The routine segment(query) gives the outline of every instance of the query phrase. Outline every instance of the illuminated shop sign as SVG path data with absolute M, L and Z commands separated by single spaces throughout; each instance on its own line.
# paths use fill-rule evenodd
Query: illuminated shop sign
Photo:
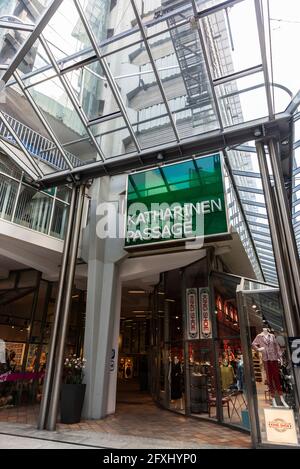
M 207 288 L 200 288 L 199 291 L 199 302 L 200 308 L 199 306 L 200 324 L 200 338 L 204 339 L 212 338 L 212 327 L 210 314 L 209 293 L 209 289 Z
M 224 234 L 228 232 L 221 160 L 220 154 L 216 154 L 186 161 L 181 163 L 162 166 L 151 170 L 134 173 L 128 176 L 126 230 L 126 239 L 125 244 L 127 248 L 148 244 L 187 240 Z
M 195 339 L 199 339 L 199 324 L 198 307 L 197 288 L 189 288 L 186 292 L 187 317 L 187 339 L 190 340 Z

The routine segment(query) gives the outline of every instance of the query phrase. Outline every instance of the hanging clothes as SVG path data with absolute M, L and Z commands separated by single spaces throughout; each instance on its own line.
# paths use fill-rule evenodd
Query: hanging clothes
M 182 396 L 182 371 L 180 362 L 174 363 L 176 362 L 172 362 L 171 365 L 171 395 L 171 399 L 173 400 L 180 399 Z

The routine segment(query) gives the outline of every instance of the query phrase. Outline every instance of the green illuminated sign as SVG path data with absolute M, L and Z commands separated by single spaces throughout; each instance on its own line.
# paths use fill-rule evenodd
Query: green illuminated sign
M 125 247 L 130 247 L 156 243 L 187 240 L 224 234 L 228 232 L 220 153 L 208 156 L 202 157 L 180 163 L 163 166 L 147 171 L 134 173 L 128 176 L 126 233 Z

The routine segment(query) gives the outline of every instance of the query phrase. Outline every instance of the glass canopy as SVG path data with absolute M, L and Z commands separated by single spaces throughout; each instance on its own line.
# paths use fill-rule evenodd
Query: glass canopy
M 174 0 L 2 0 L 0 4 L 0 75 L 3 81 L 0 90 L 0 148 L 10 155 L 34 181 L 42 181 L 49 176 L 61 174 L 70 183 L 78 173 L 101 166 L 109 174 L 108 165 L 113 165 L 114 173 L 123 172 L 125 162 L 134 160 L 139 169 L 147 164 L 143 156 L 154 152 L 158 153 L 173 145 L 179 159 L 185 145 L 193 139 L 200 139 L 204 136 L 224 136 L 224 149 L 230 169 L 230 176 L 265 279 L 269 282 L 277 282 L 264 198 L 254 144 L 243 139 L 229 149 L 226 140 L 227 134 L 252 123 L 267 123 L 295 112 L 300 101 L 298 77 L 298 63 L 294 57 L 293 45 L 298 44 L 300 37 L 300 9 L 294 0 Z M 300 160 L 297 156 L 299 148 L 296 144 L 293 186 L 293 204 L 295 225 L 300 234 L 300 195 L 298 180 Z

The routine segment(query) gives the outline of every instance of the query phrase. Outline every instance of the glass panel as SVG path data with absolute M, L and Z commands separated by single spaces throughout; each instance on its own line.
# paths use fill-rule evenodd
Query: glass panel
M 265 117 L 268 113 L 263 74 L 257 73 L 255 74 L 216 86 L 216 91 L 225 127 L 257 119 L 261 117 Z
M 244 295 L 244 299 L 251 357 L 256 389 L 255 400 L 257 408 L 261 443 L 286 444 L 292 444 L 297 445 L 299 440 L 298 421 L 298 415 L 295 397 L 294 380 L 289 351 L 287 332 L 284 324 L 282 303 L 278 290 L 264 291 Z M 251 289 L 259 287 L 270 288 L 267 286 L 263 286 L 252 282 L 246 286 Z M 294 431 L 288 433 L 282 431 L 283 425 L 291 426 Z
M 0 175 L 0 218 L 10 221 L 12 217 L 14 205 L 15 205 L 16 196 L 19 183 L 1 174 Z
M 225 10 L 222 10 L 208 16 L 201 20 L 208 48 L 211 54 L 211 59 L 214 78 L 224 76 L 261 64 L 261 59 L 259 42 L 254 4 L 253 0 L 246 0 L 236 4 Z M 251 48 L 248 47 L 251 42 Z M 203 8 L 201 1 L 201 9 Z
M 105 122 L 98 124 L 92 125 L 90 128 L 97 141 L 100 146 L 105 157 L 108 158 L 136 151 L 136 147 L 123 118 L 119 116 L 119 118 L 109 120 Z
M 85 113 L 87 117 L 90 121 L 99 117 L 113 114 L 118 112 L 119 108 L 108 84 L 102 68 L 99 62 L 96 62 L 82 69 L 78 69 L 66 74 L 66 76 L 72 87 L 76 95 L 77 99 Z
M 15 217 L 15 222 L 25 227 L 39 231 L 43 233 L 47 233 L 49 227 L 50 217 L 53 199 L 42 192 L 38 192 L 28 186 L 22 186 L 21 192 L 18 200 Z
M 64 238 L 65 231 L 68 219 L 68 216 L 69 206 L 63 203 L 58 200 L 56 200 L 54 210 L 51 228 L 50 233 L 50 235 L 62 239 Z
M 293 59 L 293 55 L 287 52 L 292 44 L 299 44 L 300 36 L 299 24 L 300 20 L 300 12 L 297 4 L 292 0 L 287 0 L 284 4 L 279 0 L 274 0 L 269 4 L 270 12 L 270 23 L 272 47 L 273 82 L 284 85 L 291 90 L 294 95 L 299 89 L 298 69 L 297 62 Z
M 189 21 L 182 21 L 190 16 L 193 10 L 187 8 L 191 2 L 186 2 L 186 10 L 182 13 L 175 16 L 159 24 L 162 34 L 148 41 L 150 45 L 151 51 L 171 109 L 175 119 L 179 134 L 182 138 L 218 128 L 219 124 L 216 117 L 213 105 L 212 93 L 200 43 L 198 30 L 191 28 Z M 155 77 L 146 75 L 146 83 L 153 82 Z M 158 26 L 147 28 L 150 35 Z M 145 63 L 142 70 L 147 70 L 149 66 Z M 165 30 L 172 27 L 170 33 Z M 185 24 L 180 25 L 181 21 Z
M 22 45 L 29 36 L 28 32 L 10 29 L 0 28 L 0 65 L 9 64 L 19 50 L 22 46 Z
M 143 47 L 128 48 L 115 53 L 109 57 L 109 62 L 110 68 L 126 107 L 127 113 L 142 148 L 145 148 L 167 142 L 174 141 L 175 137 L 162 96 L 156 81 L 149 57 L 145 48 Z
M 64 0 L 50 20 L 43 33 L 54 56 L 57 61 L 63 60 L 67 57 L 76 53 L 78 58 L 73 60 L 75 62 L 81 59 L 86 49 L 91 49 L 91 44 L 88 37 L 73 1 L 71 0 Z M 96 7 L 95 2 L 93 2 L 94 9 Z M 99 26 L 99 21 L 101 17 L 98 17 L 98 24 Z M 107 2 L 100 2 L 100 5 L 105 3 Z
M 217 332 L 217 351 L 218 369 L 221 392 L 220 400 L 222 411 L 222 419 L 224 422 L 240 426 L 249 429 L 249 423 L 247 419 L 247 397 L 245 391 L 243 353 L 240 335 L 240 320 L 237 308 L 236 291 L 237 287 L 240 283 L 240 278 L 235 276 L 213 274 L 212 279 L 214 291 L 215 311 L 214 309 Z

